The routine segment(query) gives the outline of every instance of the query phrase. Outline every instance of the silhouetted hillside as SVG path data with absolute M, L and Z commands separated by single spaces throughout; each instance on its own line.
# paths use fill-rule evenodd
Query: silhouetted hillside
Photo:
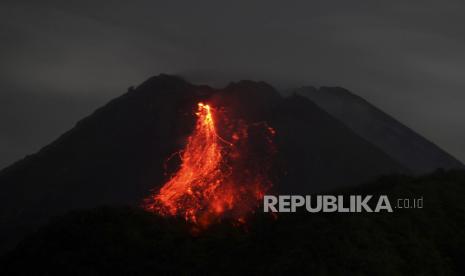
M 347 186 L 352 186 L 372 180 L 381 175 L 395 173 L 405 173 L 409 172 L 380 150 L 358 136 L 341 123 L 319 108 L 312 102 L 304 97 L 297 95 L 292 95 L 281 102 L 275 109 L 270 121 L 271 125 L 277 129 L 276 142 L 278 146 L 278 161 L 285 172 L 278 180 L 277 188 L 282 193 L 288 193 L 295 194 L 328 191 Z
M 170 274 L 216 274 L 238 275 L 275 274 L 348 275 L 463 275 L 465 271 L 463 260 L 465 256 L 465 204 L 462 197 L 465 192 L 465 171 L 448 172 L 439 171 L 431 175 L 418 178 L 403 176 L 390 176 L 360 187 L 344 190 L 349 194 L 387 194 L 393 203 L 398 198 L 424 198 L 424 209 L 396 209 L 394 213 L 312 214 L 304 212 L 291 214 L 280 214 L 276 220 L 264 214 L 258 215 L 245 229 L 232 227 L 227 222 L 193 235 L 184 221 L 162 218 L 138 209 L 126 208 L 101 208 L 85 211 L 73 212 L 58 218 L 24 241 L 12 252 L 2 259 L 0 271 L 4 275 L 147 275 Z
M 167 158 L 182 148 L 195 123 L 195 109 L 198 101 L 209 101 L 214 105 L 229 110 L 231 115 L 251 123 L 265 121 L 276 130 L 276 146 L 278 151 L 273 178 L 276 190 L 294 193 L 306 193 L 353 185 L 373 179 L 382 174 L 409 172 L 387 155 L 361 138 L 310 101 L 303 97 L 295 96 L 284 98 L 268 84 L 262 82 L 244 81 L 233 83 L 223 89 L 215 89 L 205 86 L 193 85 L 177 77 L 161 75 L 149 79 L 138 87 L 115 99 L 96 111 L 58 139 L 38 152 L 16 163 L 0 172 L 0 183 L 2 191 L 0 195 L 0 250 L 13 246 L 18 240 L 37 226 L 43 224 L 51 217 L 75 209 L 121 204 L 138 206 L 151 190 L 160 186 L 170 176 L 165 174 L 164 163 Z M 171 162 L 170 173 L 179 164 Z
M 356 133 L 378 147 L 401 164 L 418 174 L 431 172 L 438 168 L 451 169 L 461 169 L 465 168 L 463 164 L 437 146 L 404 125 L 363 99 L 343 88 L 335 87 L 322 87 L 318 89 L 311 87 L 306 87 L 295 90 L 296 92 L 308 98 L 314 102 L 320 107 L 345 124 Z

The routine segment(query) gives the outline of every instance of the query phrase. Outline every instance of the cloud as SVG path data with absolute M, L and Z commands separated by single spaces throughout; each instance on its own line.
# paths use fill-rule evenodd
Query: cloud
M 24 106 L 19 104 L 10 112 L 11 120 L 22 121 L 29 115 L 25 110 L 43 110 L 42 121 L 51 120 L 38 141 L 44 144 L 50 141 L 60 132 L 70 127 L 77 118 L 106 100 L 124 93 L 128 86 L 136 85 L 151 76 L 161 73 L 179 73 L 191 81 L 223 86 L 228 82 L 243 79 L 265 80 L 282 89 L 307 85 L 332 85 L 343 86 L 362 96 L 465 161 L 465 133 L 459 129 L 465 119 L 465 110 L 456 103 L 465 101 L 463 74 L 465 65 L 463 26 L 463 1 L 397 1 L 272 1 L 86 1 L 70 2 L 45 0 L 40 1 L 3 1 L 0 11 L 0 59 L 0 73 L 5 82 L 1 88 L 16 102 L 31 97 L 38 100 Z M 25 128 L 24 133 L 9 134 L 4 132 L 0 134 L 0 151 L 31 152 L 39 147 L 25 142 L 12 146 L 11 141 L 22 135 L 34 138 L 37 134 L 35 127 Z M 64 101 L 74 105 L 73 112 L 59 107 Z M 60 110 L 60 123 L 53 123 L 54 110 Z M 47 111 L 40 106 L 40 102 L 48 102 Z M 0 108 L 5 109 L 7 104 L 3 101 Z M 21 92 L 12 92 L 12 87 Z

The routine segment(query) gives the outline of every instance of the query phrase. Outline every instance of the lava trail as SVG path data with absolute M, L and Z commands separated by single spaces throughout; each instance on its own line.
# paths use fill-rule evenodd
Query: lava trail
M 244 223 L 248 215 L 256 210 L 265 192 L 271 187 L 271 183 L 266 176 L 266 163 L 260 158 L 254 158 L 253 150 L 248 142 L 250 132 L 257 133 L 265 145 L 265 159 L 272 155 L 271 137 L 274 133 L 273 129 L 261 126 L 258 131 L 242 122 L 231 123 L 230 120 L 219 120 L 228 126 L 223 127 L 229 135 L 227 140 L 220 137 L 217 128 L 219 113 L 208 104 L 198 103 L 197 118 L 195 129 L 188 139 L 185 149 L 180 153 L 181 161 L 179 170 L 162 186 L 160 190 L 149 198 L 146 202 L 145 208 L 164 216 L 179 216 L 190 222 L 200 226 L 205 227 L 224 218 L 228 218 L 238 223 Z

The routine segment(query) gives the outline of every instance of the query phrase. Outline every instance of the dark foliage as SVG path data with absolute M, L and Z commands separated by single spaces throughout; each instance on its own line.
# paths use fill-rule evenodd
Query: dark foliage
M 304 212 L 282 215 L 275 219 L 260 212 L 245 228 L 232 227 L 228 221 L 204 231 L 197 232 L 181 220 L 161 218 L 138 209 L 128 208 L 100 208 L 84 211 L 75 211 L 58 218 L 22 242 L 17 248 L 2 258 L 2 275 L 148 275 L 171 274 L 276 274 L 297 275 L 305 273 L 315 275 L 464 275 L 465 239 L 465 205 L 463 198 L 465 191 L 465 171 L 439 171 L 430 175 L 416 178 L 396 175 L 384 177 L 373 183 L 340 192 L 354 194 L 388 194 L 390 199 L 424 197 L 424 209 L 396 209 L 393 213 L 329 214 L 312 214 Z

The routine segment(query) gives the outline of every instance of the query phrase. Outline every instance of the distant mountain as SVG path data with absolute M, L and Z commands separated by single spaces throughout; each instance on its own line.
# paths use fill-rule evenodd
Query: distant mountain
M 355 134 L 350 129 L 303 96 L 295 95 L 284 98 L 272 87 L 263 82 L 243 81 L 233 83 L 222 89 L 214 89 L 207 86 L 193 85 L 175 76 L 161 75 L 149 79 L 138 87 L 113 100 L 84 119 L 58 139 L 38 152 L 14 164 L 0 172 L 0 244 L 3 249 L 11 247 L 27 233 L 53 216 L 62 214 L 70 210 L 105 205 L 125 205 L 138 206 L 151 190 L 157 188 L 169 178 L 164 169 L 165 162 L 173 153 L 182 149 L 195 124 L 195 109 L 199 101 L 207 101 L 218 107 L 223 107 L 231 111 L 231 115 L 251 123 L 266 122 L 276 130 L 275 142 L 277 150 L 272 178 L 274 178 L 274 190 L 289 193 L 308 193 L 318 191 L 327 191 L 368 181 L 383 174 L 408 173 L 407 169 L 379 149 Z
M 327 112 L 342 122 L 352 130 L 359 135 L 382 150 L 401 164 L 417 174 L 427 173 L 439 168 L 448 169 L 463 169 L 465 167 L 462 163 L 434 144 L 379 109 L 360 97 L 343 88 L 337 87 L 322 87 L 318 89 L 311 87 L 305 87 L 295 90 L 295 92 L 306 97 L 311 100 Z

